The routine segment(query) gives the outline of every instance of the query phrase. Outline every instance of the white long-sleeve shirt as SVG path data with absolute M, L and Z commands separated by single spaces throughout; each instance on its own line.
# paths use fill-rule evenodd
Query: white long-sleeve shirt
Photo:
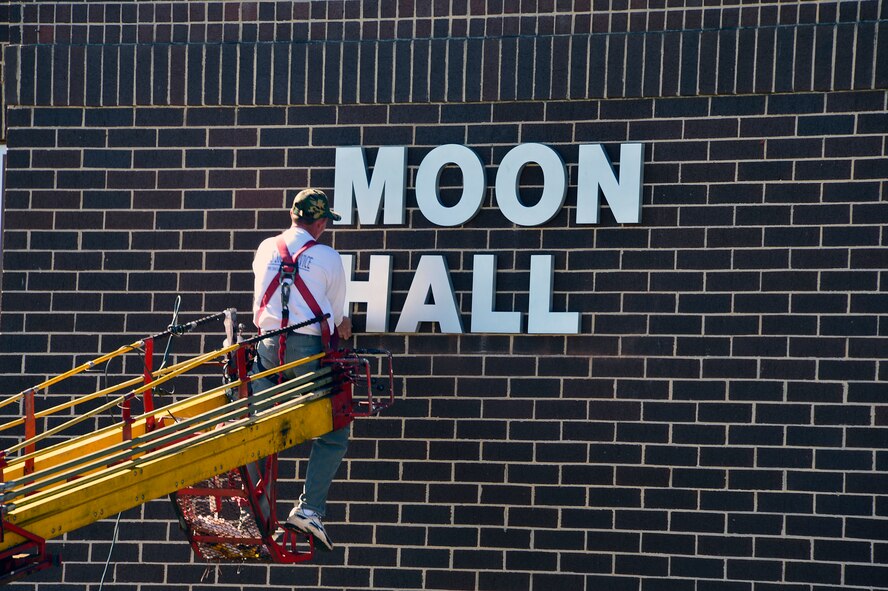
M 299 274 L 324 313 L 331 313 L 328 322 L 331 332 L 343 321 L 346 283 L 341 257 L 337 251 L 326 245 L 318 243 L 310 248 L 301 255 L 298 262 Z M 277 235 L 263 241 L 258 248 L 252 265 L 254 274 L 254 295 L 253 302 L 254 324 L 264 332 L 281 328 L 281 302 L 280 287 L 273 293 L 261 315 L 258 315 L 262 298 L 271 282 L 277 283 L 281 260 L 276 244 Z M 288 305 L 289 312 L 288 325 L 310 319 L 315 316 L 296 287 L 292 285 Z M 292 258 L 307 241 L 314 239 L 306 230 L 294 225 L 283 234 Z M 316 323 L 299 329 L 295 332 L 316 335 L 321 335 L 320 326 Z

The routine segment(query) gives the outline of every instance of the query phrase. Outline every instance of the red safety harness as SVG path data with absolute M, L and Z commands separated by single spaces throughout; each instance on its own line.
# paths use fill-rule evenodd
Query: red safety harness
M 255 317 L 256 324 L 276 291 L 280 288 L 282 309 L 281 316 L 281 328 L 289 326 L 289 309 L 288 305 L 291 285 L 295 286 L 316 318 L 323 318 L 320 322 L 322 343 L 325 350 L 329 350 L 331 342 L 331 331 L 322 311 L 316 300 L 298 273 L 298 259 L 306 251 L 317 244 L 314 240 L 310 240 L 306 243 L 291 257 L 286 241 L 281 233 L 276 239 L 276 246 L 281 258 L 281 264 L 276 278 L 272 279 L 260 301 L 260 305 Z M 285 359 L 287 331 L 280 334 L 279 349 L 279 363 L 283 366 Z

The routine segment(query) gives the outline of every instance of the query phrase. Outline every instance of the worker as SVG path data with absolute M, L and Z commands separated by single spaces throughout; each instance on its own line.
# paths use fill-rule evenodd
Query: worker
M 330 220 L 340 220 L 340 216 L 331 210 L 324 191 L 308 188 L 295 193 L 290 210 L 291 227 L 279 235 L 264 240 L 258 248 L 252 265 L 254 274 L 254 324 L 262 333 L 329 314 L 328 318 L 296 330 L 262 340 L 257 345 L 257 358 L 250 372 L 254 373 L 318 353 L 331 346 L 336 337 L 347 339 L 351 337 L 351 321 L 344 311 L 346 282 L 340 254 L 329 246 L 316 242 L 325 231 Z M 314 536 L 324 550 L 333 550 L 333 544 L 323 525 L 329 488 L 348 446 L 350 430 L 349 425 L 313 440 L 307 468 L 303 492 L 283 525 L 286 529 L 299 531 Z M 319 368 L 319 361 L 314 361 L 283 372 L 279 379 L 290 379 Z M 277 383 L 273 376 L 253 381 L 253 391 L 259 392 Z

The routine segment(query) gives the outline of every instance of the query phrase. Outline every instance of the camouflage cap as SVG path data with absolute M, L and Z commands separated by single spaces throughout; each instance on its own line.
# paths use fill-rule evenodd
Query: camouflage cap
M 291 211 L 298 217 L 303 220 L 310 221 L 314 221 L 325 217 L 337 221 L 342 218 L 339 214 L 330 209 L 328 199 L 324 192 L 317 189 L 310 188 L 299 191 L 295 196 L 292 203 Z

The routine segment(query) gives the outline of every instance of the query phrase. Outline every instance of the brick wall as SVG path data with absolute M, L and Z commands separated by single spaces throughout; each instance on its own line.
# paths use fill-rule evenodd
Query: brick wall
M 395 353 L 402 398 L 384 417 L 359 422 L 347 461 L 331 493 L 330 532 L 341 548 L 303 567 L 211 567 L 195 562 L 164 500 L 125 513 L 105 589 L 391 588 L 406 589 L 839 589 L 888 588 L 888 476 L 886 225 L 888 25 L 879 2 L 654 3 L 642 10 L 624 1 L 436 2 L 423 9 L 406 2 L 12 3 L 5 75 L 9 155 L 3 233 L 0 392 L 11 394 L 55 372 L 166 326 L 176 294 L 183 295 L 182 317 L 250 306 L 251 255 L 260 240 L 286 225 L 284 189 L 309 185 L 332 189 L 335 147 L 363 144 L 372 163 L 376 146 L 408 145 L 409 187 L 424 154 L 445 142 L 468 145 L 481 156 L 491 180 L 504 153 L 519 143 L 540 142 L 555 147 L 569 166 L 568 206 L 542 228 L 516 228 L 506 221 L 488 194 L 480 215 L 461 228 L 437 228 L 424 221 L 409 190 L 407 227 L 337 228 L 331 242 L 343 252 L 358 253 L 359 278 L 375 252 L 393 255 L 393 327 L 421 254 L 444 254 L 467 328 L 473 253 L 498 253 L 498 309 L 526 309 L 530 254 L 555 254 L 555 308 L 581 311 L 581 335 L 445 335 L 426 325 L 419 334 L 358 335 L 359 346 L 385 346 Z M 577 145 L 603 142 L 615 161 L 627 140 L 646 144 L 642 223 L 620 226 L 607 211 L 598 226 L 575 225 Z M 97 589 L 115 524 L 107 519 L 53 544 L 66 563 L 16 588 Z M 280 486 L 285 502 L 298 496 L 305 446 L 285 455 Z M 176 343 L 179 355 L 218 346 L 220 336 L 210 331 Z M 201 379 L 177 383 L 177 393 L 195 391 Z M 57 396 L 98 383 L 92 376 Z

